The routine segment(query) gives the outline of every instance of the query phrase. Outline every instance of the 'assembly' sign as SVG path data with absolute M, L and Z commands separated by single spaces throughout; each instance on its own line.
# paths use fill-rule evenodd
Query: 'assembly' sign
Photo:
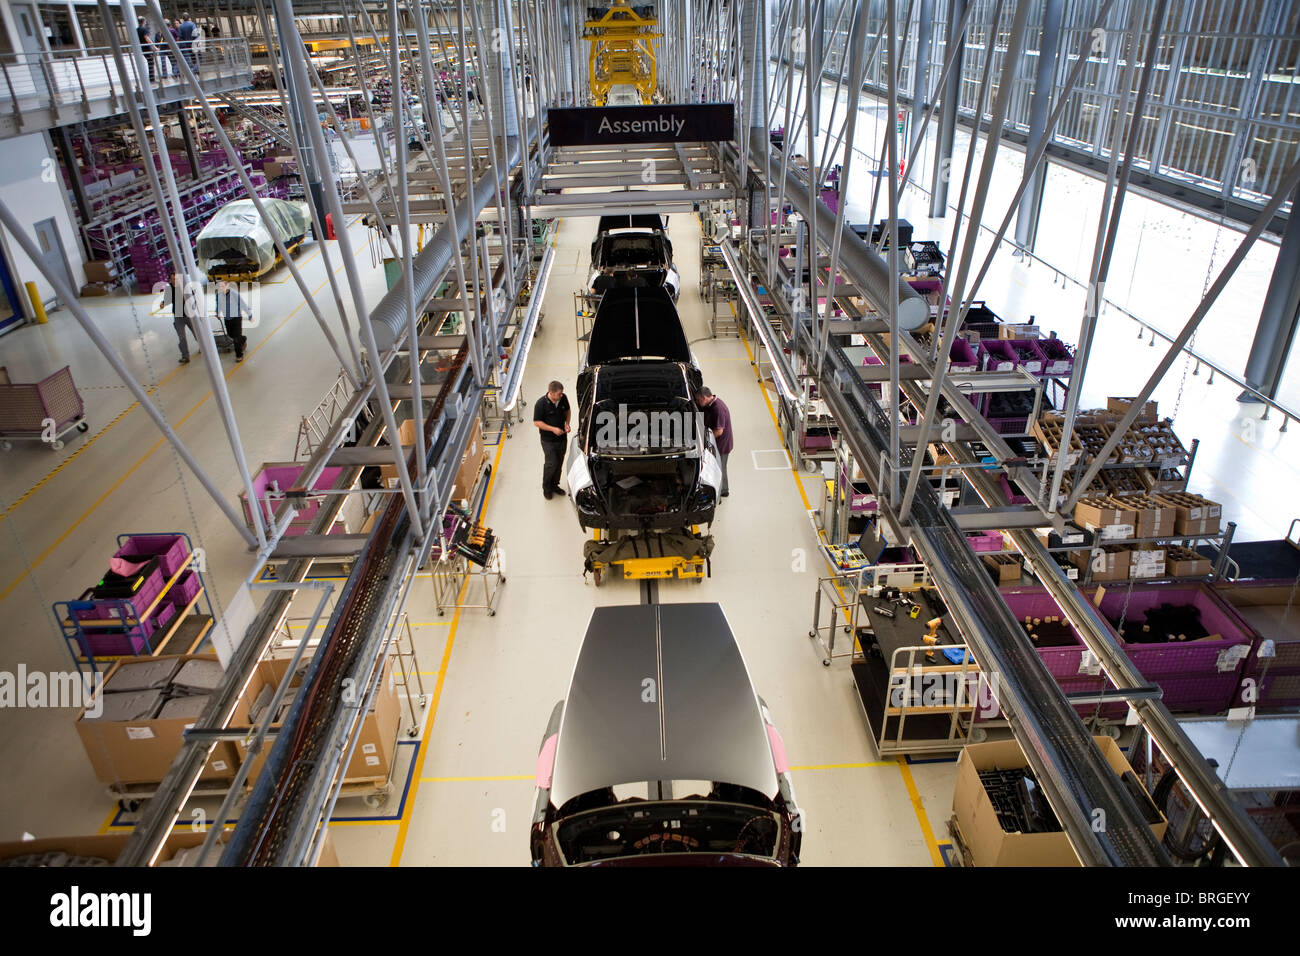
M 716 104 L 669 104 L 644 106 L 553 108 L 548 113 L 551 146 L 580 146 L 646 143 L 715 141 L 733 139 L 734 121 L 734 105 L 729 103 Z

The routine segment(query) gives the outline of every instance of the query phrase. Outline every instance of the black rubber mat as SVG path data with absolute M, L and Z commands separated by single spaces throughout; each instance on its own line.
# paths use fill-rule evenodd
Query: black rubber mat
M 1286 540 L 1233 542 L 1229 549 L 1229 555 L 1240 567 L 1240 579 L 1266 580 L 1275 579 L 1293 581 L 1300 573 L 1300 550 Z M 1211 559 L 1215 558 L 1214 549 L 1207 546 L 1198 549 L 1199 553 Z

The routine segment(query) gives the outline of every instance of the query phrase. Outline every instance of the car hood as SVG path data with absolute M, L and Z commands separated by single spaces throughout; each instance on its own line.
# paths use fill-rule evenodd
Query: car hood
M 557 808 L 580 794 L 621 784 L 658 780 L 708 780 L 743 786 L 773 798 L 779 792 L 775 766 L 761 709 L 738 647 L 720 605 L 712 603 L 603 607 L 594 610 L 575 669 L 558 735 L 550 800 Z
M 677 362 L 692 363 L 689 344 L 676 309 L 668 292 L 661 288 L 611 288 L 603 295 L 590 331 L 586 366 L 594 366 L 625 359 L 661 359 Z

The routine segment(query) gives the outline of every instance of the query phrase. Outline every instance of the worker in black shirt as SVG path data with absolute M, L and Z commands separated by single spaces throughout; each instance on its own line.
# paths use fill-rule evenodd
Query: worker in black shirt
M 543 490 L 544 497 L 549 500 L 554 494 L 567 495 L 566 491 L 559 486 L 567 437 L 570 430 L 570 405 L 563 391 L 563 385 L 558 381 L 551 381 L 546 394 L 538 399 L 534 408 L 534 425 L 539 429 L 542 447 L 544 453 Z
M 156 79 L 155 49 L 149 28 L 144 17 L 140 16 L 138 20 L 137 32 L 142 50 L 142 53 L 147 65 L 149 80 L 152 84 Z

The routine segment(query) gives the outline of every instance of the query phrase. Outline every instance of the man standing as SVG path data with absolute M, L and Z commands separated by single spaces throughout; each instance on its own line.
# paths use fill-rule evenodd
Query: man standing
M 137 33 L 147 67 L 150 84 L 156 81 L 156 70 L 155 63 L 156 55 L 151 34 L 144 17 L 140 16 L 138 20 Z
M 223 320 L 226 333 L 232 340 L 236 362 L 243 360 L 247 338 L 242 333 L 242 323 L 245 316 L 252 318 L 251 311 L 236 289 L 231 287 L 230 283 L 224 279 L 219 281 L 216 296 L 216 315 Z
M 702 409 L 705 425 L 714 434 L 719 454 L 722 473 L 721 497 L 727 497 L 729 493 L 727 466 L 729 456 L 734 447 L 734 439 L 729 408 L 706 387 L 701 387 L 696 394 L 697 405 Z
M 197 27 L 187 12 L 178 26 L 178 37 L 180 50 L 182 55 L 192 70 L 196 67 L 195 58 L 194 43 L 197 31 Z
M 197 338 L 198 334 L 192 323 L 192 317 L 196 312 L 195 302 L 188 282 L 183 274 L 175 273 L 170 292 L 174 328 L 177 334 L 180 353 L 179 364 L 188 364 L 190 360 L 186 330 Z
M 570 430 L 570 405 L 563 391 L 563 385 L 558 381 L 551 381 L 546 394 L 537 400 L 534 409 L 534 425 L 539 429 L 542 447 L 544 453 L 543 486 L 544 497 L 549 500 L 554 494 L 567 495 L 566 491 L 559 486 L 567 437 Z

